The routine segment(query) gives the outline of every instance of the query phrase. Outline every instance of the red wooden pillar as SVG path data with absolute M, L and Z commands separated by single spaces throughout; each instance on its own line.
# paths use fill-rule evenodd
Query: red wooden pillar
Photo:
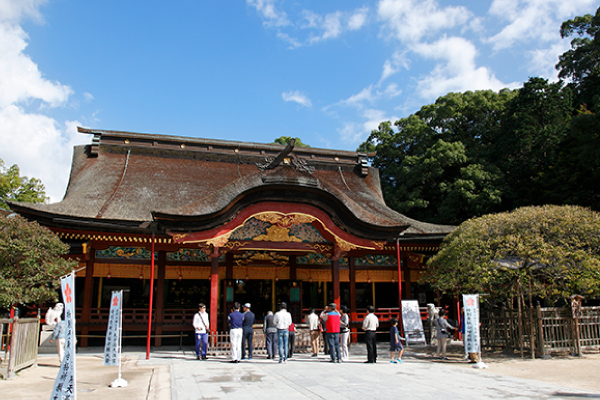
M 357 322 L 358 316 L 357 317 L 356 298 L 356 278 L 355 257 L 349 257 L 348 261 L 349 267 L 349 278 L 350 312 L 350 322 Z M 357 342 L 357 328 L 353 325 L 351 325 L 351 338 L 352 342 Z
M 161 339 L 164 313 L 164 301 L 165 285 L 166 263 L 166 251 L 158 251 L 157 288 L 156 293 L 155 320 L 155 347 L 161 347 L 162 343 L 162 337 Z
M 211 281 L 210 309 L 210 327 L 211 339 L 216 340 L 218 305 L 219 273 L 219 248 L 215 247 L 211 256 L 211 273 L 210 277 Z
M 332 283 L 333 301 L 337 306 L 338 311 L 340 307 L 340 278 L 339 261 L 339 257 L 333 257 L 332 262 Z
M 86 255 L 86 272 L 84 284 L 83 299 L 83 304 L 81 320 L 82 325 L 81 334 L 81 340 L 80 347 L 87 347 L 88 345 L 89 326 L 91 318 L 91 311 L 93 299 L 93 277 L 95 257 L 95 251 L 93 246 Z
M 396 248 L 397 246 L 397 260 L 398 274 L 399 296 L 399 306 L 398 327 L 400 332 L 403 337 L 404 333 L 403 329 L 402 310 L 402 267 L 401 254 L 399 242 L 399 239 L 397 239 Z

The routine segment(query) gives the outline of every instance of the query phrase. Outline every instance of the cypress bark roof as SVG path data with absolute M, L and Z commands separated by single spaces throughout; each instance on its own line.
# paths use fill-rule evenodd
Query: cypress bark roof
M 110 229 L 111 225 L 134 229 L 147 227 L 152 221 L 159 221 L 165 226 L 216 226 L 230 220 L 240 208 L 262 201 L 275 201 L 310 204 L 327 211 L 337 223 L 361 237 L 373 231 L 382 231 L 374 236 L 396 237 L 402 232 L 409 236 L 444 236 L 455 227 L 424 223 L 409 218 L 388 208 L 384 202 L 377 169 L 365 165 L 367 155 L 354 152 L 299 147 L 285 153 L 285 146 L 277 145 L 109 131 L 102 131 L 79 128 L 80 132 L 94 135 L 91 145 L 75 146 L 69 183 L 64 199 L 54 204 L 40 204 L 10 203 L 12 210 L 48 219 L 47 223 L 69 225 L 68 221 Z

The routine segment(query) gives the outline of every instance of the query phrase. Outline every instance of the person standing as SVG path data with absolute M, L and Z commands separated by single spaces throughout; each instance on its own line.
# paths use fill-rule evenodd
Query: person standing
M 336 309 L 337 305 L 334 303 L 330 303 L 327 307 L 328 312 L 326 314 L 326 325 L 327 337 L 331 359 L 330 362 L 334 362 L 341 363 L 339 338 L 340 334 L 340 315 Z
M 265 344 L 267 352 L 267 359 L 274 359 L 277 352 L 277 329 L 273 321 L 274 320 L 274 316 L 272 311 L 268 311 L 268 312 L 264 319 L 263 326 L 263 332 L 265 335 Z
M 306 319 L 309 326 L 310 337 L 311 343 L 312 353 L 311 357 L 317 357 L 318 355 L 320 330 L 320 322 L 319 318 L 316 314 L 314 308 L 310 308 L 309 313 Z
M 296 328 L 294 323 L 292 322 L 288 329 L 289 331 L 289 341 L 288 354 L 287 358 L 292 358 L 295 348 L 295 344 Z
M 328 311 L 328 307 L 326 305 L 324 309 L 319 316 L 321 328 L 322 338 L 324 350 L 324 355 L 328 355 L 330 353 L 329 350 L 328 342 L 326 334 L 326 315 Z
M 349 325 L 349 318 L 347 306 L 343 305 L 340 308 L 340 315 L 341 313 L 340 322 L 340 340 L 341 360 L 345 362 L 349 360 L 349 351 L 348 347 L 350 330 Z
M 277 329 L 277 333 L 279 352 L 279 363 L 286 363 L 287 359 L 287 355 L 289 338 L 289 327 L 292 323 L 291 314 L 287 310 L 287 304 L 284 302 L 280 302 L 280 310 L 274 316 L 273 321 Z
M 253 356 L 253 335 L 254 333 L 253 326 L 255 322 L 255 316 L 250 309 L 251 307 L 250 303 L 245 303 L 243 306 L 243 323 L 242 321 L 243 334 L 241 354 L 242 359 L 246 358 L 245 350 L 247 344 L 248 350 L 248 359 L 251 360 Z
M 53 332 L 49 341 L 51 342 L 56 341 L 57 351 L 58 351 L 59 363 L 62 364 L 63 359 L 65 350 L 65 346 L 66 332 L 67 328 L 65 320 L 58 320 L 54 326 Z
M 448 316 L 445 310 L 439 310 L 439 317 L 436 319 L 435 323 L 437 331 L 437 339 L 438 343 L 436 357 L 440 359 L 447 360 L 446 354 L 446 350 L 448 342 L 450 341 L 451 333 L 456 328 L 449 324 L 447 320 Z
M 399 321 L 393 317 L 390 321 L 391 325 L 390 332 L 390 355 L 391 359 L 390 362 L 395 364 L 399 363 L 403 363 L 401 358 L 403 354 L 404 348 L 401 341 L 397 326 Z M 397 360 L 395 356 L 396 351 L 398 355 Z
M 375 310 L 373 306 L 369 305 L 367 308 L 368 314 L 363 321 L 362 328 L 365 332 L 365 340 L 368 356 L 367 354 L 368 359 L 365 363 L 376 363 L 377 356 L 377 352 L 376 331 L 379 326 L 379 321 L 377 317 L 374 313 Z
M 203 360 L 207 360 L 207 355 L 209 324 L 209 317 L 206 311 L 206 307 L 204 303 L 199 303 L 199 311 L 194 315 L 193 322 L 193 326 L 195 330 L 195 351 L 198 360 L 202 359 Z
M 240 304 L 236 301 L 233 306 L 233 310 L 228 317 L 228 322 L 230 326 L 230 333 L 231 355 L 232 358 L 231 363 L 239 363 L 241 359 L 242 336 L 243 334 L 242 326 L 243 320 L 243 315 L 240 311 Z

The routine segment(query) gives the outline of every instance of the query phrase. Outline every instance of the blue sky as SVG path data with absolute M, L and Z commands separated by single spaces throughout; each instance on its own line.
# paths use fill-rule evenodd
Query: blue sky
M 559 55 L 568 49 L 570 40 L 562 40 L 558 32 L 562 21 L 597 10 L 600 0 L 361 0 L 245 0 L 214 1 L 204 0 L 155 1 L 119 0 L 0 0 L 0 156 L 7 166 L 18 163 L 22 174 L 42 179 L 53 202 L 61 199 L 67 184 L 73 145 L 91 142 L 88 136 L 76 133 L 76 126 L 103 129 L 270 143 L 279 136 L 298 137 L 313 147 L 354 150 L 381 121 L 404 118 L 447 92 L 518 87 L 532 75 L 557 80 L 554 68 Z

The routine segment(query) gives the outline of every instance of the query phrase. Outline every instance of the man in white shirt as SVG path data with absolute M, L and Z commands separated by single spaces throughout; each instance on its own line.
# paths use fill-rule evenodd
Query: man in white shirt
M 292 323 L 291 314 L 287 310 L 287 304 L 283 301 L 280 305 L 280 311 L 275 313 L 273 321 L 277 329 L 277 333 L 279 349 L 279 363 L 286 363 L 289 344 L 289 327 Z
M 379 322 L 377 317 L 374 313 L 374 306 L 368 306 L 367 308 L 368 314 L 363 321 L 362 328 L 365 332 L 365 341 L 367 349 L 368 357 L 367 363 L 376 363 L 377 354 L 376 331 L 379 326 Z
M 319 318 L 316 314 L 314 308 L 310 308 L 310 312 L 306 319 L 307 323 L 309 324 L 309 328 L 311 341 L 312 353 L 312 357 L 317 357 L 318 355 L 319 344 L 320 330 L 319 328 L 320 324 Z
M 195 330 L 195 350 L 198 360 L 206 360 L 207 358 L 208 335 L 209 321 L 209 317 L 206 312 L 206 308 L 205 304 L 201 303 L 199 305 L 199 312 L 194 315 L 193 322 L 193 326 Z M 202 349 L 200 351 L 200 344 Z

